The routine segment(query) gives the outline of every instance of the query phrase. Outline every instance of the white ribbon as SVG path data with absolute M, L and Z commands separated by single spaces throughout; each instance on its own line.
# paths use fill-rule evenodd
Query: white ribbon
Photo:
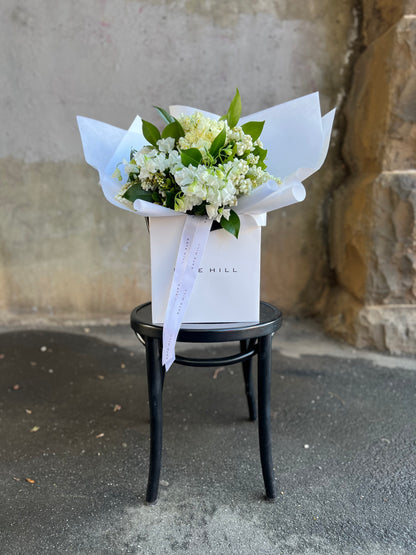
M 177 336 L 187 308 L 189 303 L 195 281 L 208 238 L 212 222 L 208 217 L 187 215 L 185 221 L 178 252 L 163 328 L 163 339 L 162 362 L 167 372 L 175 359 L 175 345 Z

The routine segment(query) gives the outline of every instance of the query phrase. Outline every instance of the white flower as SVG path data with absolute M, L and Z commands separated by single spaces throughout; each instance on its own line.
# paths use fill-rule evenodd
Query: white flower
M 185 204 L 182 196 L 176 195 L 175 198 L 175 211 L 183 212 L 187 211 L 185 209 Z
M 218 213 L 218 207 L 208 204 L 206 207 L 206 211 L 208 216 L 210 219 L 214 219 L 217 217 Z
M 201 202 L 207 199 L 207 188 L 205 184 L 202 180 L 196 178 L 185 188 L 184 192 L 187 196 L 192 195 L 197 197 L 199 198 Z
M 211 145 L 216 136 L 220 133 L 226 124 L 225 122 L 220 122 L 209 118 L 203 115 L 199 112 L 196 112 L 189 116 L 181 115 L 178 119 L 182 126 L 185 132 L 185 136 L 180 138 L 178 142 L 181 149 L 197 148 L 204 155 Z
M 155 189 L 151 180 L 146 178 L 147 179 L 141 179 L 140 184 L 142 189 L 146 191 Z
M 175 139 L 171 137 L 166 137 L 168 138 L 158 140 L 157 143 L 160 152 L 170 153 L 168 152 L 172 151 L 175 145 Z
M 117 167 L 114 171 L 112 175 L 112 178 L 119 180 L 117 181 L 122 181 L 122 175 L 120 169 Z
M 174 171 L 183 167 L 180 154 L 177 150 L 172 150 L 169 154 L 167 161 L 168 167 L 171 171 Z
M 181 188 L 188 185 L 193 182 L 196 177 L 196 168 L 191 165 L 187 167 L 183 166 L 178 170 L 174 172 L 174 176 L 175 180 L 179 186 Z
M 229 220 L 231 211 L 232 210 L 223 208 L 222 211 L 222 216 L 227 220 Z
M 255 156 L 254 154 L 250 153 L 247 157 L 246 159 L 249 164 L 251 165 L 255 165 L 257 164 L 259 160 L 259 156 Z
M 140 170 L 136 164 L 136 163 L 127 162 L 126 160 L 123 160 L 124 168 L 125 173 L 128 175 L 131 173 L 136 174 L 138 174 Z
M 140 169 L 140 179 L 151 179 L 153 175 L 157 172 L 163 172 L 167 169 L 168 165 L 168 160 L 164 152 L 160 152 L 156 149 L 150 149 L 147 147 L 145 147 L 134 155 L 134 159 L 137 165 Z

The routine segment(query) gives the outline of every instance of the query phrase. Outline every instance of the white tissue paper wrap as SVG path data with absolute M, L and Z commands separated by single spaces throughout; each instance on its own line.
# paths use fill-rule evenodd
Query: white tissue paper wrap
M 163 346 L 162 361 L 167 371 L 175 359 L 175 341 L 182 323 L 200 321 L 196 307 L 205 304 L 208 311 L 213 304 L 205 293 L 203 287 L 198 287 L 199 273 L 204 272 L 203 265 L 205 248 L 209 257 L 210 244 L 216 241 L 210 237 L 211 221 L 205 217 L 182 215 L 171 209 L 141 200 L 134 201 L 134 211 L 114 198 L 127 180 L 122 164 L 118 166 L 122 174 L 122 182 L 112 177 L 113 172 L 123 159 L 129 161 L 131 149 L 139 150 L 148 143 L 142 133 L 142 121 L 138 115 L 127 131 L 79 115 L 77 119 L 86 162 L 98 171 L 103 192 L 109 202 L 123 209 L 150 218 L 152 265 L 152 299 L 154 323 L 163 323 Z M 260 138 L 267 153 L 266 163 L 268 172 L 281 179 L 281 185 L 271 180 L 256 189 L 249 195 L 239 198 L 237 206 L 232 208 L 239 214 L 242 225 L 239 238 L 235 238 L 223 230 L 213 231 L 211 237 L 221 233 L 231 236 L 227 238 L 238 252 L 237 242 L 243 247 L 244 237 L 257 228 L 257 237 L 249 239 L 255 262 L 250 260 L 250 281 L 255 283 L 257 294 L 251 295 L 249 301 L 246 293 L 233 286 L 227 291 L 225 285 L 216 288 L 215 294 L 218 298 L 217 311 L 211 318 L 203 318 L 203 322 L 241 321 L 241 315 L 236 311 L 236 317 L 218 313 L 232 293 L 240 300 L 233 304 L 237 308 L 246 303 L 246 321 L 258 319 L 259 294 L 260 238 L 260 227 L 266 224 L 266 213 L 304 200 L 306 192 L 302 182 L 322 166 L 328 150 L 335 109 L 322 117 L 318 92 L 240 118 L 239 125 L 249 121 L 266 121 Z M 173 217 L 171 229 L 175 229 L 179 243 L 178 251 L 170 254 L 169 272 L 154 271 L 155 245 L 167 237 L 162 223 Z M 170 115 L 191 114 L 198 110 L 187 106 L 170 106 Z M 217 278 L 219 267 L 224 273 L 232 273 L 233 267 L 227 258 L 227 264 L 216 266 Z M 204 115 L 216 119 L 220 116 L 198 109 Z M 204 273 L 210 273 L 207 265 Z M 193 290 L 195 302 L 192 304 Z

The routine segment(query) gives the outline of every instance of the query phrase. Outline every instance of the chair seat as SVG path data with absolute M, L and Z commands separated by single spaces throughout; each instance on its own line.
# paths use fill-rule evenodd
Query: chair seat
M 178 334 L 177 341 L 195 343 L 237 341 L 269 335 L 275 332 L 281 327 L 282 319 L 282 315 L 280 310 L 272 305 L 265 302 L 260 302 L 260 318 L 258 322 L 250 323 L 203 324 L 183 324 Z M 135 308 L 131 314 L 131 326 L 133 330 L 141 336 L 155 338 L 162 338 L 163 330 L 163 326 L 152 324 L 152 318 L 151 303 L 149 302 Z

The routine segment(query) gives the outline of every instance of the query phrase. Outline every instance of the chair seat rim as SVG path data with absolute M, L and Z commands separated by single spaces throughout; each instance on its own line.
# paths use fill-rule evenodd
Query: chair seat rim
M 185 323 L 178 333 L 177 342 L 196 342 L 194 343 L 236 341 L 265 336 L 275 332 L 281 327 L 282 319 L 281 311 L 277 307 L 261 300 L 260 305 L 260 317 L 259 322 L 238 323 L 232 322 L 229 327 L 222 325 L 218 328 L 207 327 L 205 328 L 187 328 Z M 162 338 L 163 330 L 163 325 L 152 324 L 151 311 L 151 302 L 147 302 L 134 308 L 131 314 L 131 326 L 134 331 L 143 337 L 158 338 Z

